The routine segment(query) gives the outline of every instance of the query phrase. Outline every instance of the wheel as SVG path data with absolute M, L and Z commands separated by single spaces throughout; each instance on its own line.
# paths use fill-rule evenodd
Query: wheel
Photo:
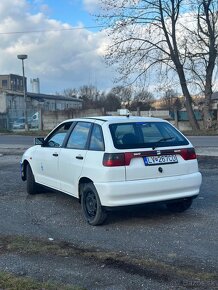
M 26 169 L 26 173 L 27 187 L 27 193 L 30 194 L 34 194 L 38 193 L 38 185 L 35 181 L 34 174 L 33 176 L 32 170 L 29 164 L 28 164 Z
M 182 200 L 181 200 L 170 203 L 167 203 L 166 205 L 169 211 L 170 210 L 172 212 L 183 212 L 190 208 L 192 204 L 193 200 L 192 198 L 187 198 Z
M 87 183 L 82 186 L 81 191 L 81 203 L 83 214 L 86 220 L 89 224 L 94 226 L 102 224 L 105 220 L 107 216 L 106 211 L 102 208 L 98 194 L 93 183 Z

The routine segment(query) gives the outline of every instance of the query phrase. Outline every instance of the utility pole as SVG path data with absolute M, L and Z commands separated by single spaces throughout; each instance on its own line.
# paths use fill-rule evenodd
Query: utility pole
M 25 81 L 24 64 L 24 60 L 28 58 L 28 56 L 26 55 L 17 55 L 17 58 L 21 60 L 22 60 L 22 65 L 23 81 L 23 87 L 24 103 L 24 110 L 25 126 L 25 131 L 28 131 L 29 129 L 28 123 L 27 108 L 27 98 L 26 85 Z

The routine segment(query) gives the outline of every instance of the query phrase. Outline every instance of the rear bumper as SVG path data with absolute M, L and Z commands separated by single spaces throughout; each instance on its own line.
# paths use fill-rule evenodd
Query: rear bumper
M 120 182 L 100 183 L 95 183 L 95 186 L 98 192 L 101 203 L 104 206 L 112 207 L 121 206 L 134 205 L 161 201 L 165 201 L 195 196 L 199 194 L 200 186 L 202 181 L 202 177 L 200 172 L 196 172 L 191 174 L 179 176 L 161 178 L 142 180 Z

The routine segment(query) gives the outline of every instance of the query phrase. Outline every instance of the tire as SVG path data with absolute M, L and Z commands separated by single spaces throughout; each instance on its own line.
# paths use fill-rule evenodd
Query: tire
M 33 194 L 37 194 L 38 193 L 38 189 L 39 189 L 38 185 L 35 181 L 34 174 L 33 176 L 32 170 L 29 164 L 28 164 L 26 169 L 26 173 L 27 187 L 27 193 L 33 195 Z
M 106 211 L 102 208 L 100 200 L 97 192 L 93 183 L 87 183 L 83 185 L 82 184 L 81 193 L 81 203 L 83 214 L 86 220 L 89 224 L 94 226 L 102 224 L 105 220 L 107 216 L 107 215 Z
M 168 210 L 175 213 L 179 213 L 183 212 L 187 210 L 191 207 L 193 200 L 192 198 L 187 198 L 182 200 L 181 200 L 170 203 L 167 203 L 166 205 Z

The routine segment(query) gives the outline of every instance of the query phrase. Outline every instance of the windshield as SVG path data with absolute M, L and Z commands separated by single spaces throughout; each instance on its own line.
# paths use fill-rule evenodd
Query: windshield
M 135 122 L 133 123 L 123 123 L 113 124 L 109 125 L 113 141 L 115 148 L 120 149 L 145 148 L 150 148 L 163 147 L 174 146 L 189 145 L 188 141 L 171 125 L 165 122 Z

